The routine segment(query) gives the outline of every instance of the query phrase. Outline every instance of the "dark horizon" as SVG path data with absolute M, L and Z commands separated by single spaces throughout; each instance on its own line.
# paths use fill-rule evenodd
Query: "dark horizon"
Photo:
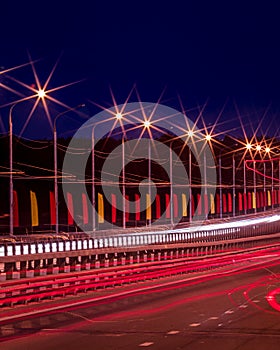
M 125 1 L 116 3 L 112 1 L 86 1 L 74 7 L 59 1 L 54 8 L 50 5 L 44 7 L 44 12 L 31 5 L 11 2 L 2 5 L 1 32 L 2 31 L 0 65 L 6 69 L 27 63 L 32 59 L 40 81 L 44 83 L 57 63 L 49 84 L 50 89 L 74 82 L 78 83 L 53 92 L 52 96 L 68 106 L 87 103 L 90 117 L 101 110 L 94 103 L 106 107 L 112 107 L 111 89 L 118 105 L 124 102 L 135 85 L 142 101 L 157 102 L 163 93 L 161 103 L 181 111 L 180 99 L 185 110 L 196 109 L 196 113 L 190 113 L 190 119 L 196 119 L 199 109 L 206 105 L 204 115 L 206 124 L 214 124 L 218 116 L 222 112 L 219 128 L 227 130 L 234 129 L 239 122 L 236 116 L 240 115 L 248 133 L 260 123 L 264 133 L 269 133 L 271 137 L 278 134 L 278 118 L 280 107 L 280 68 L 279 27 L 277 2 L 257 3 L 234 1 L 225 2 L 190 1 L 186 3 L 178 1 L 167 4 L 156 2 L 136 2 L 133 6 Z M 44 115 L 37 115 L 26 129 L 25 137 L 34 137 L 37 133 L 51 135 L 51 126 Z M 8 73 L 9 75 L 30 86 L 36 83 L 30 65 Z M 22 106 L 15 109 L 15 134 L 19 133 L 28 113 L 28 106 Z M 14 92 L 0 88 L 0 106 L 19 98 Z M 0 82 L 16 88 L 25 95 L 28 91 L 1 74 Z M 50 116 L 52 120 L 64 107 L 49 102 Z M 8 110 L 0 108 L 2 124 L 1 130 L 7 130 Z M 130 101 L 135 101 L 139 99 L 134 92 Z M 67 131 L 67 122 L 65 121 L 61 131 Z

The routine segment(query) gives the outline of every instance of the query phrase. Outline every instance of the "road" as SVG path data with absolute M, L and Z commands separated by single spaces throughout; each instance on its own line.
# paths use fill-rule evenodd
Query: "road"
M 279 256 L 267 255 L 247 262 L 193 275 L 189 274 L 147 282 L 105 291 L 106 296 L 112 294 L 111 299 L 95 302 L 91 298 L 97 295 L 92 292 L 72 300 L 92 301 L 87 304 L 39 316 L 34 316 L 0 325 L 2 337 L 1 350 L 24 350 L 79 349 L 115 350 L 138 349 L 143 347 L 153 349 L 192 349 L 196 350 L 210 349 L 279 350 L 280 338 L 280 271 Z M 128 291 L 130 295 L 121 294 Z M 56 299 L 55 303 L 63 302 Z

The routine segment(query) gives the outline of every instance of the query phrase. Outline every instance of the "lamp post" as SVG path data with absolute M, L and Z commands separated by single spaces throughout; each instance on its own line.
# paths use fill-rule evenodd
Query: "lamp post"
M 243 168 L 243 174 L 244 190 L 243 195 L 244 199 L 243 197 L 244 203 L 244 212 L 246 215 L 247 211 L 247 197 L 246 180 L 246 161 L 244 157 Z
M 93 232 L 96 231 L 96 201 L 95 196 L 96 198 L 95 183 L 95 128 L 100 124 L 104 123 L 104 120 L 101 120 L 93 125 L 91 137 L 91 149 L 92 155 L 91 159 L 92 177 L 92 228 Z M 120 113 L 116 113 L 115 118 L 120 121 L 122 118 L 122 114 Z
M 220 184 L 219 189 L 219 198 L 220 196 L 219 201 L 220 213 L 220 217 L 221 219 L 223 215 L 222 199 L 222 169 L 221 156 L 221 152 L 219 155 L 219 180 Z
M 205 137 L 205 142 L 203 155 L 204 159 L 204 205 L 206 200 L 208 201 L 208 197 L 207 184 L 207 167 L 206 150 L 206 144 L 211 142 L 212 138 L 213 137 L 209 134 L 206 134 Z M 209 207 L 208 209 L 208 213 L 204 212 L 206 213 L 204 214 L 208 216 L 205 218 L 208 218 L 209 211 Z M 210 192 L 211 194 L 211 191 Z M 210 205 L 211 207 L 211 204 Z
M 148 150 L 148 185 L 149 203 L 148 203 L 150 206 L 149 211 L 151 211 L 151 141 L 149 137 Z M 151 225 L 151 221 L 152 221 L 151 217 L 149 217 L 148 224 L 149 228 Z
M 126 226 L 126 199 L 125 194 L 126 196 L 125 187 L 125 148 L 124 135 L 122 135 L 122 206 L 123 212 L 122 219 L 123 227 L 125 230 Z
M 73 111 L 81 107 L 85 106 L 84 104 L 80 104 L 76 106 L 69 108 L 62 112 L 57 115 L 54 120 L 53 134 L 54 146 L 54 186 L 55 206 L 55 219 L 56 217 L 55 224 L 55 231 L 57 235 L 59 230 L 58 200 L 58 180 L 57 159 L 57 132 L 56 123 L 59 118 L 63 115 L 71 111 Z
M 10 109 L 9 112 L 9 164 L 10 168 L 9 175 L 9 189 L 10 191 L 9 196 L 10 202 L 9 200 L 10 224 L 10 235 L 13 235 L 13 207 L 14 203 L 13 198 L 13 127 L 12 116 L 12 112 L 14 108 L 19 102 L 13 104 Z
M 169 150 L 169 162 L 170 168 L 169 166 L 170 180 L 170 218 L 171 228 L 173 228 L 174 224 L 174 220 L 173 197 L 173 161 L 172 151 L 172 147 L 170 145 Z
M 246 173 L 246 152 L 251 150 L 252 146 L 250 143 L 247 143 L 246 146 L 246 151 L 244 155 L 243 170 L 244 188 L 244 194 L 243 192 L 244 198 L 244 213 L 247 214 L 247 207 L 248 203 L 247 198 L 247 191 L 246 184 L 247 186 Z
M 191 148 L 189 147 L 189 179 L 189 221 L 191 224 L 192 220 L 192 188 L 192 159 Z
M 235 176 L 236 178 L 235 169 L 235 158 L 233 153 L 232 163 L 232 167 L 233 173 L 232 171 L 233 181 L 233 188 L 232 199 L 233 209 L 232 207 L 233 213 L 233 217 L 235 217 L 236 211 L 236 204 L 235 200 L 236 194 L 236 181 Z
M 13 122 L 12 113 L 14 108 L 20 103 L 24 101 L 25 101 L 25 99 L 21 99 L 13 104 L 10 108 L 9 113 L 9 169 L 9 208 L 10 220 L 9 225 L 10 231 L 10 235 L 13 235 L 13 231 L 14 227 L 13 222 L 14 218 L 13 211 L 14 202 L 13 197 Z M 45 97 L 46 92 L 42 89 L 38 91 L 36 96 L 40 99 Z

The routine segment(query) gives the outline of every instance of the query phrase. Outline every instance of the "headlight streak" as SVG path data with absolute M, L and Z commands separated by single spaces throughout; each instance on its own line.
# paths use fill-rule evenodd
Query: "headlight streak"
M 275 222 L 280 220 L 280 215 L 276 214 L 277 215 L 268 216 L 261 218 L 242 219 L 231 222 L 226 222 L 222 223 L 201 225 L 197 226 L 180 228 L 168 230 L 160 231 L 140 231 L 144 235 L 149 234 L 153 235 L 154 234 L 185 233 L 192 233 L 204 231 L 209 231 L 209 235 L 214 235 L 211 231 L 227 229 L 245 227 L 255 225 Z M 125 234 L 126 238 L 129 235 L 133 236 L 134 235 L 139 235 L 139 231 L 135 233 L 129 233 Z
M 280 274 L 272 274 L 274 275 L 265 276 L 258 279 L 254 282 L 249 284 L 242 285 L 234 289 L 227 294 L 232 303 L 235 307 L 244 308 L 247 306 L 250 306 L 266 313 L 274 314 L 280 312 L 280 287 L 276 286 L 280 284 Z M 240 305 L 237 301 L 234 300 L 234 295 L 241 292 L 244 299 L 244 303 Z M 267 305 L 263 304 L 264 299 L 273 310 L 266 308 Z M 266 270 L 268 268 L 262 267 Z M 278 294 L 278 300 L 276 299 Z

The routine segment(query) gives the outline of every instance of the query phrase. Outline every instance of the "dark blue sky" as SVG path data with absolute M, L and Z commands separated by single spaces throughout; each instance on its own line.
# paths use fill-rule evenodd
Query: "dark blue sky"
M 226 101 L 227 105 L 222 120 L 234 119 L 236 111 L 234 107 L 235 102 L 240 110 L 245 122 L 257 122 L 261 117 L 265 109 L 270 105 L 268 116 L 263 123 L 263 130 L 273 118 L 272 130 L 276 131 L 280 102 L 280 32 L 279 11 L 277 1 L 175 1 L 91 1 L 71 2 L 66 1 L 47 2 L 11 1 L 6 5 L 1 4 L 0 26 L 1 32 L 1 46 L 0 65 L 8 68 L 28 61 L 27 49 L 34 59 L 43 59 L 36 65 L 40 79 L 45 79 L 55 62 L 60 57 L 59 63 L 50 85 L 56 86 L 85 78 L 85 81 L 57 93 L 56 97 L 69 105 L 73 105 L 90 100 L 103 105 L 111 104 L 109 88 L 111 86 L 118 102 L 122 104 L 135 83 L 143 101 L 155 102 L 166 87 L 162 102 L 172 107 L 179 107 L 177 96 L 179 94 L 185 107 L 190 108 L 207 103 L 205 117 L 209 123 L 213 122 Z M 32 76 L 25 68 L 12 74 L 18 78 L 31 84 Z M 98 112 L 98 108 L 90 106 L 90 113 Z M 5 119 L 5 112 L 1 111 L 2 119 Z M 234 120 L 227 128 L 234 127 Z M 58 113 L 53 106 L 52 113 Z M 0 95 L 1 99 L 5 99 L 5 94 Z

